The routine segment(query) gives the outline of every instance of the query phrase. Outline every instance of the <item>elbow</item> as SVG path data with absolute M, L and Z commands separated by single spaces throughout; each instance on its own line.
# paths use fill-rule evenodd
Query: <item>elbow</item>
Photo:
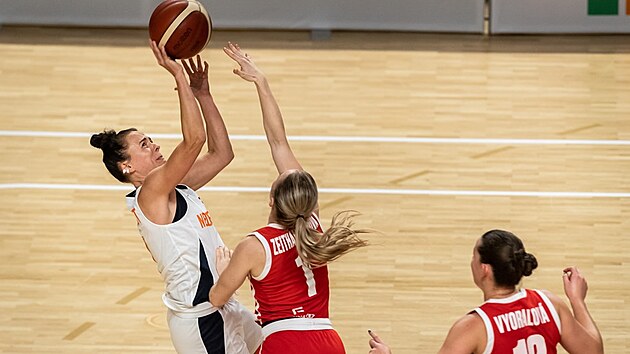
M 196 147 L 197 146 L 201 149 L 204 145 L 206 142 L 206 135 L 204 134 L 197 134 L 194 139 L 194 143 Z
M 210 156 L 208 157 L 215 159 L 220 162 L 220 163 L 223 169 L 224 168 L 230 164 L 234 159 L 235 156 L 231 146 L 229 148 L 225 150 L 221 150 L 209 151 L 208 155 Z
M 186 146 L 188 146 L 191 151 L 195 151 L 199 153 L 203 147 L 206 141 L 206 139 L 205 135 L 201 134 L 202 135 L 198 134 L 196 135 L 191 137 L 187 137 L 185 136 L 183 141 Z
M 224 160 L 225 166 L 229 165 L 234 159 L 235 156 L 233 150 L 230 148 L 224 155 Z

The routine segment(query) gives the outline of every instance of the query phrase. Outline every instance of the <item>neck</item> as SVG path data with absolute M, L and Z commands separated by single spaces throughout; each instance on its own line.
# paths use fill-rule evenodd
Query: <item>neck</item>
M 511 288 L 498 288 L 494 287 L 490 289 L 488 289 L 483 291 L 484 295 L 484 301 L 486 301 L 490 299 L 500 299 L 509 297 L 515 294 L 520 290 L 515 287 Z

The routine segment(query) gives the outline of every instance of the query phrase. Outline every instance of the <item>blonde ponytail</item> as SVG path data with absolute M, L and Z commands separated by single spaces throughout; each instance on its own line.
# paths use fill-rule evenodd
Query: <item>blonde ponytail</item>
M 314 229 L 310 222 L 311 216 L 317 206 L 318 195 L 317 186 L 312 176 L 306 171 L 298 170 L 289 174 L 276 185 L 273 193 L 277 222 L 292 231 L 296 244 L 297 251 L 303 262 L 311 268 L 322 266 L 353 250 L 368 245 L 367 241 L 361 239 L 359 235 L 373 231 L 362 229 L 353 229 L 354 219 L 359 213 L 355 211 L 343 211 L 334 215 L 329 229 L 322 233 Z
M 351 210 L 347 210 L 336 213 L 332 218 L 331 225 L 323 234 L 311 228 L 307 221 L 303 219 L 298 221 L 294 230 L 297 250 L 304 263 L 313 268 L 324 265 L 335 260 L 341 256 L 351 251 L 368 245 L 367 241 L 361 239 L 359 235 L 371 232 L 370 230 L 362 229 L 353 229 L 354 219 L 359 213 Z

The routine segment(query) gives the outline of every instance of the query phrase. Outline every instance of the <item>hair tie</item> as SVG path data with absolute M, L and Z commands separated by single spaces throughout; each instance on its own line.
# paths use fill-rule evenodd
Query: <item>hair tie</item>
M 302 214 L 297 214 L 297 217 L 300 218 L 305 219 L 305 216 Z

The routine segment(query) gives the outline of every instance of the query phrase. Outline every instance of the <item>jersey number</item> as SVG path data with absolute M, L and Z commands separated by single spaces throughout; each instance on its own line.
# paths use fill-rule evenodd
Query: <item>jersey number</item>
M 308 288 L 308 296 L 311 297 L 317 294 L 315 281 L 313 271 L 303 263 L 301 258 L 298 256 L 295 260 L 296 266 L 301 267 L 304 273 L 306 279 L 306 283 Z
M 545 354 L 547 353 L 545 341 L 544 337 L 538 334 L 530 335 L 527 339 L 521 339 L 517 342 L 517 346 L 513 348 L 513 354 Z

